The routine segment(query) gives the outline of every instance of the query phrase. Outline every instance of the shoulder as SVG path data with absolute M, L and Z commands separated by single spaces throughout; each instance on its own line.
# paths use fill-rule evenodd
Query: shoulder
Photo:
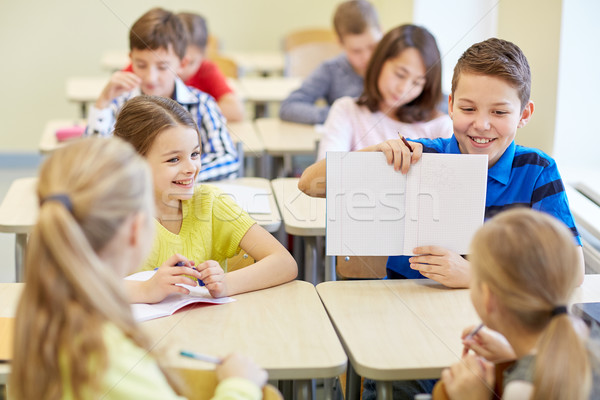
M 332 103 L 332 108 L 334 107 L 341 110 L 358 110 L 362 107 L 357 104 L 356 103 L 356 99 L 349 96 L 344 96 L 334 101 L 333 105 Z
M 534 386 L 531 382 L 516 380 L 518 381 L 513 381 L 506 385 L 503 392 L 502 399 L 505 400 L 530 400 L 533 394 Z
M 554 166 L 555 168 L 556 164 L 554 159 L 544 152 L 538 149 L 517 145 L 515 149 L 515 154 L 513 164 L 513 168 L 522 166 L 527 165 L 531 165 L 540 167 L 544 168 Z
M 449 145 L 451 140 L 455 140 L 453 135 L 452 137 L 446 138 L 437 138 L 431 139 L 427 138 L 411 140 L 422 144 L 423 146 L 423 153 L 449 153 Z

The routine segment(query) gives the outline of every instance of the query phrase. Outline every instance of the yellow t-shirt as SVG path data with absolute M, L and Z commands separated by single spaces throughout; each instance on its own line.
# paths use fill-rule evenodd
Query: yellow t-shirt
M 217 187 L 206 184 L 196 185 L 193 197 L 189 200 L 182 201 L 182 209 L 183 219 L 179 234 L 173 234 L 156 221 L 156 238 L 149 256 L 141 270 L 151 270 L 162 265 L 171 256 L 178 253 L 199 264 L 207 260 L 214 260 L 220 263 L 226 272 L 225 260 L 235 255 L 240 251 L 239 244 L 245 234 L 255 221 L 232 200 L 230 196 L 223 194 Z

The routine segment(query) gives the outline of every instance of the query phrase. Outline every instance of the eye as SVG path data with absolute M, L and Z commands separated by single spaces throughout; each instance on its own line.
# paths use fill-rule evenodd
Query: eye
M 500 116 L 504 115 L 509 114 L 507 111 L 503 111 L 497 110 L 492 112 L 494 113 L 493 114 Z
M 191 155 L 191 157 L 194 159 L 198 159 L 196 158 L 200 157 L 200 152 L 198 151 L 194 151 Z
M 167 163 L 175 163 L 179 161 L 179 158 L 178 157 L 174 157 L 172 158 L 168 160 L 167 159 Z
M 472 107 L 461 107 L 460 110 L 464 112 L 473 112 L 475 109 Z
M 161 72 L 162 71 L 168 70 L 168 65 L 164 64 L 162 64 L 158 66 L 158 68 Z

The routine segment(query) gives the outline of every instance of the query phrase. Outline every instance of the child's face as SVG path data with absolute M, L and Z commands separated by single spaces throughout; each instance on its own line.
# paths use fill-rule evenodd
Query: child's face
M 197 71 L 204 60 L 204 52 L 200 47 L 193 45 L 189 45 L 186 50 L 185 61 L 181 69 L 180 76 L 182 80 L 186 81 L 194 75 Z
M 155 200 L 158 206 L 165 204 L 173 200 L 186 200 L 191 198 L 193 194 L 195 181 L 201 167 L 199 139 L 197 132 L 191 128 L 179 126 L 167 129 L 158 135 L 147 153 L 146 158 L 151 168 L 154 182 Z
M 520 111 L 521 105 L 517 90 L 508 83 L 500 78 L 486 75 L 463 73 L 460 77 L 454 93 L 449 99 L 449 113 L 453 121 L 454 134 L 458 142 L 461 153 L 466 154 L 487 154 L 489 168 L 495 164 L 515 138 L 517 129 L 526 125 L 533 112 L 533 104 L 530 100 L 523 112 Z
M 380 106 L 381 111 L 386 112 L 397 108 L 410 102 L 419 96 L 423 90 L 425 83 L 425 79 L 426 69 L 425 64 L 418 50 L 414 48 L 407 48 L 394 58 L 391 58 L 385 61 L 380 72 L 378 80 L 378 88 L 382 98 Z
M 350 64 L 356 73 L 364 78 L 367 67 L 374 50 L 382 36 L 382 33 L 377 29 L 372 28 L 360 34 L 349 34 L 343 35 L 340 41 L 340 44 L 346 55 Z
M 174 91 L 176 77 L 181 71 L 182 63 L 170 45 L 169 50 L 162 48 L 154 50 L 147 49 L 143 50 L 137 49 L 133 49 L 130 54 L 132 64 L 133 72 L 142 79 L 141 90 L 143 94 L 172 98 Z

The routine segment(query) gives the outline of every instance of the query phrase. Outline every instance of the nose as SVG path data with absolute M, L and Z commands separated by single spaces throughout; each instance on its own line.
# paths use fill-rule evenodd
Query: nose
M 158 70 L 154 67 L 149 67 L 143 77 L 144 81 L 151 84 L 155 83 L 158 75 Z
M 193 175 L 199 168 L 198 163 L 194 160 L 188 158 L 184 164 L 184 172 L 189 175 Z
M 474 124 L 474 128 L 478 131 L 486 131 L 490 129 L 490 125 L 488 115 L 485 113 L 478 113 L 478 114 L 475 119 Z

